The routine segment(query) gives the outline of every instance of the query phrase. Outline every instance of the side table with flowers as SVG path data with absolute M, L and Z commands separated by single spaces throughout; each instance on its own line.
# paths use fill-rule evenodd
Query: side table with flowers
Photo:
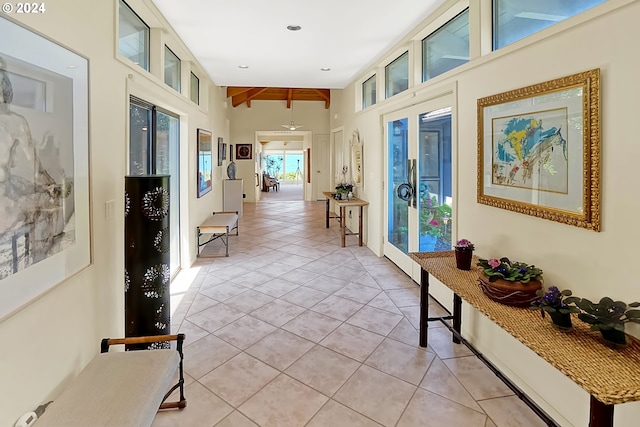
M 472 260 L 473 252 L 475 248 L 474 244 L 470 241 L 466 239 L 460 239 L 456 244 L 454 253 L 455 255 L 457 268 L 463 270 L 470 270 Z
M 545 313 L 549 314 L 553 325 L 560 330 L 567 331 L 573 329 L 571 313 L 579 313 L 580 311 L 574 304 L 573 298 L 567 298 L 572 296 L 572 290 L 564 290 L 560 291 L 556 286 L 551 286 L 546 292 L 541 289 L 535 292 L 539 298 L 531 303 L 530 309 L 535 310 L 540 310 L 543 318 L 545 317 Z
M 522 262 L 510 260 L 506 257 L 498 259 L 479 259 L 477 265 L 481 267 L 481 271 L 479 275 L 479 283 L 484 293 L 491 299 L 497 302 L 507 305 L 521 307 L 528 307 L 537 297 L 536 292 L 542 288 L 542 270 L 532 265 Z

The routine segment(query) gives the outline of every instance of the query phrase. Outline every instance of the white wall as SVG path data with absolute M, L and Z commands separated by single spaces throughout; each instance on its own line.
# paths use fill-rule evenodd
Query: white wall
M 181 119 L 181 217 L 183 256 L 182 266 L 189 266 L 195 257 L 195 226 L 212 211 L 221 208 L 221 171 L 214 171 L 214 190 L 201 199 L 196 199 L 196 129 L 200 127 L 213 131 L 214 137 L 221 136 L 228 140 L 228 123 L 223 105 L 224 91 L 212 85 L 167 26 L 160 33 L 163 41 L 171 44 L 200 75 L 203 105 L 197 106 L 183 96 L 166 87 L 159 76 L 153 76 L 116 54 L 117 1 L 83 2 L 72 0 L 58 0 L 53 4 L 47 4 L 46 13 L 38 15 L 11 15 L 36 31 L 88 58 L 90 79 L 90 180 L 92 253 L 93 263 L 77 275 L 59 284 L 50 291 L 0 323 L 0 377 L 5 392 L 0 400 L 0 426 L 12 426 L 20 415 L 56 398 L 58 394 L 98 352 L 100 338 L 122 336 L 124 332 L 124 299 L 123 286 L 124 256 L 123 229 L 124 177 L 127 173 L 128 121 L 128 95 L 132 94 L 157 104 L 179 115 Z M 148 1 L 134 0 L 128 2 L 153 28 L 163 25 L 162 18 Z M 105 202 L 115 201 L 115 216 L 108 221 L 105 217 Z
M 426 96 L 438 86 L 457 84 L 456 124 L 458 150 L 457 187 L 454 194 L 457 210 L 454 238 L 467 238 L 475 242 L 477 255 L 484 257 L 506 256 L 535 264 L 544 270 L 546 284 L 572 289 L 576 295 L 596 300 L 605 295 L 628 302 L 640 300 L 640 291 L 632 273 L 637 258 L 627 243 L 640 240 L 640 230 L 636 220 L 640 215 L 640 201 L 636 181 L 630 177 L 640 153 L 633 129 L 637 114 L 640 89 L 637 78 L 640 58 L 634 54 L 636 41 L 640 39 L 640 2 L 611 1 L 596 10 L 603 15 L 591 11 L 530 38 L 476 60 L 447 75 L 442 76 L 361 113 L 355 113 L 356 82 L 343 91 L 343 103 L 335 108 L 343 120 L 345 137 L 357 128 L 365 142 L 365 197 L 371 204 L 368 210 L 368 246 L 377 252 L 382 238 L 383 202 L 376 188 L 383 180 L 381 168 L 384 149 L 381 125 L 381 112 L 408 107 L 416 102 L 414 97 Z M 483 205 L 476 203 L 477 174 L 477 99 L 587 70 L 601 68 L 601 189 L 602 229 L 600 233 Z M 588 424 L 588 394 L 485 318 L 466 305 L 462 333 L 563 425 L 583 426 Z M 616 406 L 615 414 L 616 426 L 635 426 L 640 415 L 640 402 Z M 433 291 L 447 295 L 446 291 L 435 286 Z M 631 327 L 631 331 L 638 336 L 638 329 Z

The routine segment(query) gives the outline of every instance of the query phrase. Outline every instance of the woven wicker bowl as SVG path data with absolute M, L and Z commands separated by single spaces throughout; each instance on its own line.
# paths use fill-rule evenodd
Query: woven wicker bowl
M 480 271 L 478 279 L 478 283 L 485 294 L 491 299 L 502 304 L 519 307 L 528 307 L 534 300 L 539 299 L 535 292 L 542 288 L 542 282 L 538 280 L 532 280 L 525 284 L 518 282 L 514 282 L 498 279 L 493 282 L 489 282 L 489 276 Z

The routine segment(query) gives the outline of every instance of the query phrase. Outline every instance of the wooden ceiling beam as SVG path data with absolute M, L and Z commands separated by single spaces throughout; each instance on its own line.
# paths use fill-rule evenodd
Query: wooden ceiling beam
M 330 91 L 327 89 L 314 89 L 318 94 L 325 99 L 325 109 L 329 109 L 330 103 Z
M 232 97 L 243 93 L 248 92 L 254 88 L 252 87 L 227 87 L 227 97 Z
M 291 88 L 289 88 L 287 92 L 287 96 L 286 101 L 287 99 L 287 109 L 291 108 L 291 104 L 293 99 L 293 89 Z
M 231 97 L 232 106 L 236 107 L 246 102 L 249 108 L 253 100 L 285 100 L 287 108 L 291 108 L 293 100 L 304 101 L 324 101 L 326 110 L 330 105 L 330 90 L 326 89 L 302 88 L 279 88 L 257 87 L 227 87 L 227 97 Z

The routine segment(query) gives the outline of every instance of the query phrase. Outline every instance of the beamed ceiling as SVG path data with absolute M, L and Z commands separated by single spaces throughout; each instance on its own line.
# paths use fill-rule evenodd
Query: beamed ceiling
M 323 101 L 327 110 L 330 106 L 330 89 L 296 88 L 284 88 L 262 87 L 227 87 L 227 97 L 231 99 L 232 106 L 236 107 L 245 102 L 250 109 L 252 100 L 276 100 L 287 101 L 287 108 L 291 108 L 291 101 Z

